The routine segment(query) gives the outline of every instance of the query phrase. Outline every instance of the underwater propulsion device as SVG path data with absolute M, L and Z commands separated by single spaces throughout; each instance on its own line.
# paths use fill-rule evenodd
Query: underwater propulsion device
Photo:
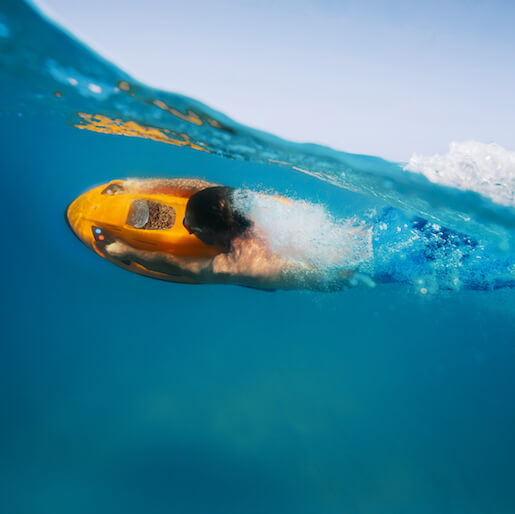
M 167 274 L 149 269 L 139 263 L 113 258 L 106 250 L 107 246 L 116 241 L 120 241 L 132 247 L 143 251 L 164 253 L 183 258 L 211 258 L 223 252 L 223 248 L 205 243 L 187 229 L 183 223 L 188 202 L 194 191 L 187 193 L 172 187 L 164 186 L 136 192 L 125 189 L 123 180 L 116 180 L 92 189 L 81 195 L 70 204 L 66 211 L 66 219 L 71 229 L 82 242 L 103 258 L 127 270 L 150 277 L 168 281 L 188 283 L 199 283 L 189 277 Z

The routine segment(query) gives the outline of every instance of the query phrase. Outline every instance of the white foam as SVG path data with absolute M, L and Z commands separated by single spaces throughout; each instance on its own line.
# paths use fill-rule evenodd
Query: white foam
M 89 83 L 87 86 L 89 90 L 96 94 L 98 94 L 102 93 L 102 88 L 96 84 L 92 83 Z
M 302 201 L 287 199 L 244 191 L 235 196 L 236 207 L 252 219 L 257 233 L 265 238 L 270 248 L 276 254 L 300 262 L 307 263 L 325 272 L 347 270 L 368 272 L 372 261 L 371 229 L 369 225 L 360 224 L 355 220 L 335 220 L 323 206 Z
M 497 144 L 486 144 L 473 141 L 459 143 L 455 142 L 451 143 L 447 153 L 428 156 L 417 154 L 413 155 L 404 169 L 410 171 L 420 173 L 427 177 L 432 182 L 464 190 L 474 191 L 502 205 L 515 206 L 515 152 L 509 151 Z

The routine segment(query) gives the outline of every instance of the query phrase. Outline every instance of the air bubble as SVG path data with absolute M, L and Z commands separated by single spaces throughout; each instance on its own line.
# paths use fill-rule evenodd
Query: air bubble
M 88 85 L 88 89 L 94 93 L 99 94 L 102 92 L 102 88 L 96 84 L 92 83 L 89 83 Z

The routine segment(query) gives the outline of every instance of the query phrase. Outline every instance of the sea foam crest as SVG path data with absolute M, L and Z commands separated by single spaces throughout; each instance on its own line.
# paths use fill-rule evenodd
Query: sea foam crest
M 473 141 L 459 143 L 455 142 L 451 143 L 447 153 L 428 156 L 413 154 L 408 163 L 403 169 L 423 174 L 432 182 L 464 190 L 474 191 L 502 205 L 515 206 L 515 152 L 509 151 L 497 144 L 486 144 Z

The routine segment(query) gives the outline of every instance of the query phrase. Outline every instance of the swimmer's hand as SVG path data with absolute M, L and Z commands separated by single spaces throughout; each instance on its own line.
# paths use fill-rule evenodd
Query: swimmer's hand
M 168 266 L 164 258 L 157 259 L 155 253 L 140 250 L 120 241 L 115 241 L 104 248 L 109 257 L 124 264 L 136 263 L 143 266 L 148 269 L 162 273 L 166 273 Z
M 136 263 L 152 271 L 175 276 L 179 274 L 183 276 L 195 279 L 199 279 L 209 264 L 209 259 L 181 259 L 175 256 L 162 252 L 151 252 L 138 249 L 118 240 L 105 247 L 105 251 L 109 257 L 124 264 Z
M 108 255 L 119 260 L 129 260 L 128 258 L 131 253 L 132 247 L 129 246 L 119 241 L 115 241 L 105 247 L 105 251 L 109 254 Z

